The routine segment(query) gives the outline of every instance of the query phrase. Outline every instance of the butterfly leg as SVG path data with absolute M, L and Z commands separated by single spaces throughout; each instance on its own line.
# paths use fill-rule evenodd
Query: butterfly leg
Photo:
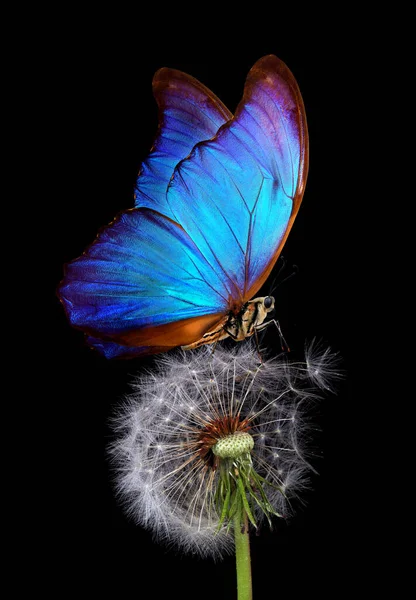
M 282 351 L 290 352 L 290 349 L 282 333 L 280 325 L 278 321 L 274 319 L 273 319 L 259 325 L 255 327 L 256 337 L 257 335 L 257 331 L 260 331 L 268 326 L 273 323 L 276 327 L 278 331 L 281 344 Z
M 211 354 L 211 359 L 213 356 L 218 343 L 221 339 L 224 339 L 229 336 L 230 337 L 235 341 L 240 341 L 234 334 L 230 332 L 225 328 L 224 329 L 225 335 L 221 336 L 223 337 L 218 337 L 215 341 L 211 342 L 212 347 Z
M 261 326 L 254 328 L 254 335 L 256 343 L 256 347 L 258 355 L 259 355 L 260 361 L 263 365 L 262 353 L 261 355 L 259 340 L 257 331 L 260 327 Z

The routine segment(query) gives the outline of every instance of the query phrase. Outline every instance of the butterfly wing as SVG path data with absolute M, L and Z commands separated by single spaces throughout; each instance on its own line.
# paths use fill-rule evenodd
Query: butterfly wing
M 212 140 L 198 143 L 190 155 L 179 163 L 169 184 L 165 201 L 163 194 L 167 173 L 162 169 L 158 175 L 164 182 L 157 196 L 158 182 L 154 174 L 161 164 L 156 161 L 142 171 L 143 185 L 149 183 L 148 199 L 160 212 L 163 201 L 171 218 L 148 208 L 136 208 L 121 214 L 109 227 L 105 228 L 82 256 L 68 265 L 59 293 L 71 323 L 87 332 L 91 343 L 108 356 L 130 355 L 161 351 L 175 346 L 190 344 L 221 322 L 230 310 L 236 310 L 259 289 L 277 259 L 301 202 L 307 171 L 307 131 L 303 104 L 296 82 L 287 67 L 274 56 L 259 60 L 248 75 L 243 99 L 234 118 L 223 125 Z
M 197 144 L 189 157 L 178 163 L 168 189 L 167 200 L 174 220 L 183 227 L 217 273 L 232 297 L 231 309 L 236 310 L 256 293 L 268 276 L 280 253 L 301 203 L 306 180 L 308 163 L 308 141 L 306 119 L 302 98 L 295 79 L 285 64 L 276 57 L 270 55 L 259 60 L 248 74 L 243 98 L 238 107 L 234 118 L 221 127 L 214 139 Z
M 71 325 L 89 333 L 89 343 L 108 356 L 128 356 L 162 351 L 174 346 L 190 343 L 216 324 L 223 316 L 227 308 L 227 292 L 220 278 L 183 229 L 166 217 L 150 209 L 142 208 L 124 212 L 111 224 L 102 230 L 95 241 L 82 256 L 66 266 L 65 277 L 58 291 Z
M 166 202 L 166 190 L 176 164 L 189 154 L 197 142 L 212 138 L 223 124 L 232 118 L 232 114 L 213 93 L 196 79 L 178 70 L 162 68 L 154 76 L 152 87 L 159 111 L 159 121 L 158 132 L 151 152 L 148 158 L 142 165 L 136 185 L 135 196 L 135 206 L 152 208 L 171 218 L 170 209 Z

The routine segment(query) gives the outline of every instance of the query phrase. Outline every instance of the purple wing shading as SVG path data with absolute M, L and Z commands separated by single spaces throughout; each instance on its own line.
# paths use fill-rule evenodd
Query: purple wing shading
M 87 336 L 87 344 L 109 359 L 116 358 L 128 358 L 147 354 L 150 347 L 129 347 L 115 342 L 107 341 L 91 336 Z
M 196 143 L 212 138 L 217 132 L 220 126 L 232 118 L 232 114 L 211 91 L 194 78 L 180 71 L 162 67 L 155 75 L 153 81 L 153 92 L 159 108 L 159 123 L 157 136 L 148 159 L 143 163 L 137 180 L 135 192 L 135 207 L 150 207 L 171 218 L 170 208 L 166 202 L 166 190 L 176 165 L 190 153 Z
M 283 62 L 274 56 L 266 56 L 257 62 L 248 74 L 243 98 L 238 107 L 234 118 L 222 126 L 213 140 L 197 144 L 189 157 L 179 163 L 169 186 L 167 198 L 174 220 L 182 226 L 222 279 L 225 287 L 231 289 L 235 307 L 253 297 L 266 279 L 279 255 L 301 203 L 307 174 L 308 160 L 308 139 L 305 113 L 300 91 L 292 74 Z

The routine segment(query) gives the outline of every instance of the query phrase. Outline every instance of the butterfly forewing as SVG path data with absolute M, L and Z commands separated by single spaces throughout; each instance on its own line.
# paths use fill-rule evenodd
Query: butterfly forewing
M 175 166 L 190 153 L 196 143 L 212 138 L 217 132 L 220 126 L 232 118 L 232 114 L 212 92 L 196 79 L 178 70 L 162 68 L 153 77 L 153 93 L 159 107 L 159 119 L 158 132 L 148 159 L 142 164 L 136 185 L 135 196 L 135 206 L 152 208 L 167 216 L 172 216 L 166 200 L 166 190 Z
M 305 113 L 299 90 L 293 76 L 284 64 L 273 55 L 260 59 L 249 73 L 243 98 L 238 107 L 234 118 L 223 126 L 213 140 L 197 144 L 190 156 L 177 166 L 168 190 L 167 198 L 174 218 L 188 233 L 212 266 L 220 275 L 231 296 L 233 305 L 240 306 L 258 291 L 277 259 L 300 204 L 307 172 L 307 134 Z

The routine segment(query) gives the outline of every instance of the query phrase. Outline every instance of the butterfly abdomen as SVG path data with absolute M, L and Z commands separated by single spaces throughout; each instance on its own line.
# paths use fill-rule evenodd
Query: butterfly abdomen
M 182 349 L 187 350 L 195 349 L 203 345 L 208 344 L 212 344 L 224 339 L 229 336 L 226 330 L 227 323 L 230 317 L 226 316 L 218 325 L 213 329 L 205 333 L 201 338 L 190 344 L 181 347 Z

